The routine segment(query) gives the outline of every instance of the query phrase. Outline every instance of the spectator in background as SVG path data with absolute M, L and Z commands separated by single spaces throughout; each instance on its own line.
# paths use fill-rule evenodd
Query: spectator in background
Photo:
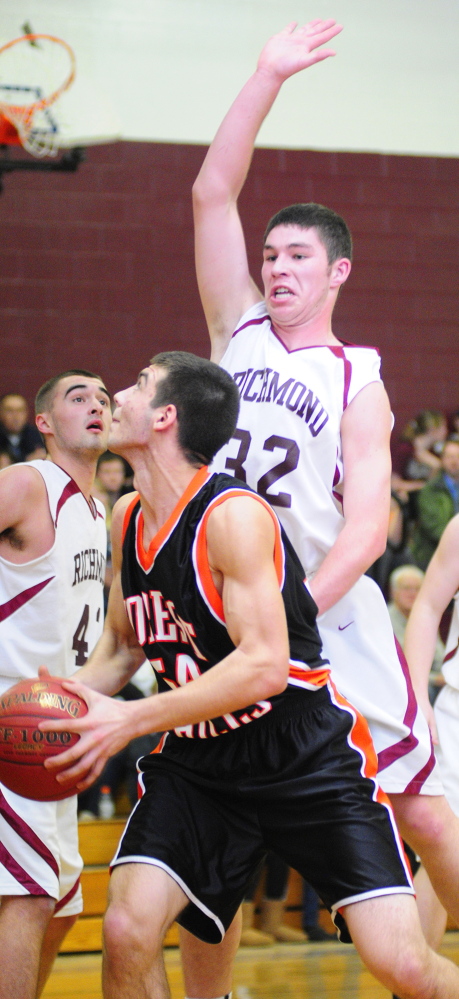
M 6 448 L 0 447 L 0 470 L 11 465 L 13 461 L 9 452 Z
M 111 541 L 110 534 L 112 509 L 119 498 L 134 489 L 127 481 L 127 475 L 128 465 L 121 457 L 107 450 L 100 458 L 97 465 L 97 469 L 94 495 L 103 502 L 106 510 L 106 520 L 108 536 L 106 569 L 105 574 L 104 597 L 105 612 L 107 608 L 108 596 L 113 577 L 111 553 Z
M 450 422 L 450 431 L 452 435 L 459 435 L 459 410 L 457 410 L 451 414 L 449 422 Z
M 132 489 L 132 486 L 127 484 L 127 469 L 126 464 L 123 459 L 119 456 L 107 451 L 100 457 L 97 467 L 96 484 L 99 490 L 101 499 L 105 504 L 107 508 L 107 516 L 111 511 L 115 503 L 120 497 Z
M 417 499 L 418 512 L 410 547 L 415 563 L 425 571 L 445 529 L 451 519 L 459 510 L 459 436 L 449 437 L 444 445 L 441 456 L 440 471 L 419 491 Z
M 0 451 L 7 451 L 11 458 L 12 462 L 21 462 L 29 460 L 46 458 L 46 452 L 41 435 L 36 427 L 28 423 L 28 409 L 26 400 L 22 395 L 15 393 L 7 393 L 0 398 Z
M 419 490 L 440 468 L 440 451 L 448 433 L 447 421 L 443 413 L 439 411 L 426 409 L 421 411 L 404 429 L 399 439 L 391 441 L 391 450 L 393 470 L 392 475 L 392 489 L 404 502 L 408 501 L 410 494 Z
M 386 549 L 380 557 L 369 567 L 366 574 L 375 581 L 382 591 L 385 599 L 389 600 L 389 577 L 396 568 L 414 562 L 413 557 L 408 549 L 409 529 L 408 505 L 402 501 L 396 493 L 391 492 L 389 520 Z
M 391 572 L 389 583 L 390 601 L 388 605 L 388 609 L 395 635 L 403 648 L 406 628 L 412 607 L 421 588 L 424 578 L 424 572 L 414 565 L 403 565 Z M 438 633 L 437 635 L 433 659 L 429 679 L 429 701 L 433 704 L 444 682 L 441 670 L 444 654 L 444 645 Z

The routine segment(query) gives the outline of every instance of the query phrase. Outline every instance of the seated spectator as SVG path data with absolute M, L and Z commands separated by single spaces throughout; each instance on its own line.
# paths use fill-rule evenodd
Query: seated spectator
M 8 452 L 13 462 L 21 462 L 39 458 L 46 458 L 46 452 L 41 435 L 36 427 L 28 422 L 28 409 L 26 400 L 22 395 L 15 393 L 7 393 L 0 398 L 0 450 Z
M 407 504 L 403 502 L 396 493 L 392 492 L 390 502 L 390 508 L 387 541 L 386 549 L 383 553 L 369 568 L 366 573 L 377 583 L 387 601 L 389 595 L 388 590 L 390 574 L 398 567 L 414 561 L 407 547 L 408 543 L 409 523 Z
M 388 605 L 388 609 L 395 635 L 403 649 L 406 628 L 409 616 L 415 600 L 420 590 L 424 577 L 424 572 L 414 565 L 402 565 L 391 573 L 389 584 L 390 601 Z M 429 678 L 429 701 L 433 704 L 444 682 L 441 670 L 444 654 L 444 645 L 438 633 L 437 635 L 434 657 Z
M 455 410 L 451 415 L 449 420 L 450 430 L 451 435 L 459 435 L 459 410 Z
M 410 545 L 410 549 L 416 564 L 420 568 L 425 570 L 440 540 L 442 534 L 449 521 L 459 510 L 459 437 L 449 437 L 442 449 L 440 471 L 419 491 L 417 499 L 417 517 Z
M 440 460 L 439 453 L 448 433 L 447 420 L 442 412 L 434 410 L 423 410 L 405 427 L 399 439 L 394 439 L 391 443 L 392 464 L 393 468 L 392 479 L 392 488 L 405 503 L 409 499 L 409 494 L 418 490 L 440 469 Z

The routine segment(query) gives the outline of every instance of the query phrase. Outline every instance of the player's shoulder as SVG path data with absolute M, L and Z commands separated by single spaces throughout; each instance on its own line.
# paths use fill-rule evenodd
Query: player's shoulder
M 362 357 L 368 357 L 375 356 L 380 357 L 380 351 L 378 347 L 374 345 L 362 344 L 340 339 L 340 343 L 347 354 L 348 352 L 350 357 L 359 355 L 360 353 Z
M 256 525 L 268 522 L 274 522 L 278 527 L 278 521 L 275 513 L 267 502 L 254 491 L 230 476 L 219 474 L 214 479 L 216 490 L 215 495 L 205 504 L 209 522 L 213 525 L 214 530 L 219 530 L 225 538 L 232 542 L 241 532 L 250 534 L 256 529 Z
M 112 543 L 114 538 L 121 545 L 125 535 L 132 511 L 139 501 L 139 495 L 135 490 L 120 497 L 113 507 L 111 523 Z
M 260 326 L 266 321 L 270 321 L 268 311 L 264 300 L 260 299 L 249 307 L 240 318 L 236 325 L 233 335 L 234 337 L 251 326 Z
M 15 495 L 22 500 L 27 499 L 36 499 L 41 495 L 46 496 L 46 488 L 43 476 L 36 466 L 39 462 L 19 463 L 8 466 L 0 471 L 0 493 L 4 499 L 8 494 Z M 43 460 L 41 464 L 47 464 Z
M 19 463 L 0 470 L 0 518 L 2 531 L 13 527 L 17 528 L 35 524 L 41 523 L 43 515 L 49 516 L 49 508 L 47 488 L 43 479 L 37 470 L 26 463 Z

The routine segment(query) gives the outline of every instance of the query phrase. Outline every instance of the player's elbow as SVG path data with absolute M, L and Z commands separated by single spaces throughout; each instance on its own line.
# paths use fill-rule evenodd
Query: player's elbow
M 260 658 L 254 679 L 257 692 L 256 700 L 265 699 L 274 696 L 283 692 L 287 686 L 289 671 L 289 662 L 288 657 L 281 652 L 277 654 L 272 650 L 267 650 L 266 655 Z
M 372 553 L 374 561 L 382 555 L 386 551 L 388 536 L 388 532 L 385 525 L 377 525 L 375 529 L 373 541 L 373 549 Z
M 192 187 L 192 197 L 193 209 L 195 220 L 199 219 L 204 212 L 211 208 L 217 208 L 228 203 L 228 187 L 216 172 L 202 169 Z
M 366 521 L 364 530 L 361 529 L 362 525 L 360 524 L 359 534 L 364 547 L 363 556 L 363 560 L 366 564 L 366 568 L 379 558 L 386 551 L 388 536 L 388 529 L 386 523 L 378 519 L 371 522 Z

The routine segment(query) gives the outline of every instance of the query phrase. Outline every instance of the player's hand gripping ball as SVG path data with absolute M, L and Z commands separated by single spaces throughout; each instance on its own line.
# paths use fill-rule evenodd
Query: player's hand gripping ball
M 0 698 L 0 780 L 7 788 L 24 797 L 42 801 L 49 801 L 63 799 L 76 793 L 73 785 L 58 783 L 55 778 L 56 771 L 50 772 L 44 766 L 45 760 L 66 750 L 78 741 L 80 735 L 66 731 L 58 732 L 41 732 L 38 726 L 40 722 L 51 719 L 62 720 L 78 718 L 87 713 L 87 705 L 83 699 L 63 687 L 59 681 L 52 679 L 47 680 L 32 679 L 21 681 L 5 691 Z

